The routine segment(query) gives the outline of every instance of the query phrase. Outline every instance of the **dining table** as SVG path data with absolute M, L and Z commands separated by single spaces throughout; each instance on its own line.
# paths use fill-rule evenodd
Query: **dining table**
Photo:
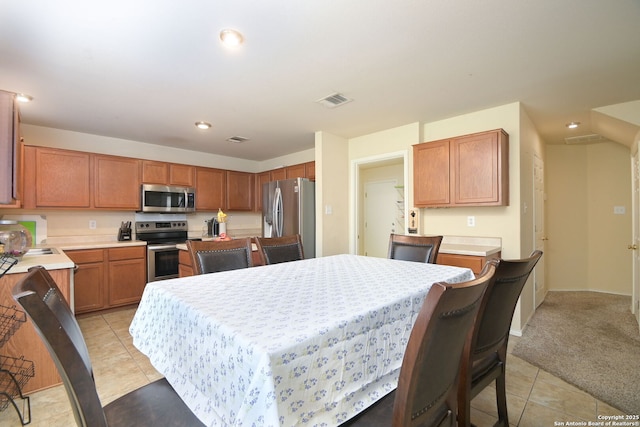
M 147 356 L 157 371 L 162 374 L 201 421 L 208 426 L 280 427 L 299 426 L 337 426 L 364 410 L 396 388 L 404 353 L 415 319 L 432 284 L 438 282 L 458 283 L 474 279 L 474 273 L 466 268 L 346 254 L 342 254 L 148 283 L 130 326 L 134 346 Z

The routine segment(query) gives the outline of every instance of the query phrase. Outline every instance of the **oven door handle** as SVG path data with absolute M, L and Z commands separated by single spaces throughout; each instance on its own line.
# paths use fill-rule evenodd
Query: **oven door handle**
M 168 245 L 149 245 L 148 248 L 150 250 L 156 251 L 161 250 L 173 250 L 177 249 L 177 248 L 176 244 L 172 244 Z

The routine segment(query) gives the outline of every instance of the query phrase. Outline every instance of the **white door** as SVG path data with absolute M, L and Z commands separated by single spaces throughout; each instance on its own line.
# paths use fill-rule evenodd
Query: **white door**
M 396 189 L 397 181 L 393 180 L 388 181 L 370 182 L 365 184 L 364 207 L 364 255 L 378 257 L 386 258 L 388 250 L 389 237 L 391 233 L 402 233 L 403 224 L 396 225 L 397 209 L 397 195 L 398 193 Z
M 534 154 L 534 165 L 533 169 L 534 175 L 534 229 L 535 249 L 545 252 L 545 242 L 547 239 L 545 235 L 545 227 L 544 216 L 545 210 L 544 205 L 545 201 L 544 180 L 544 161 Z M 543 255 L 537 264 L 533 272 L 535 295 L 534 294 L 536 308 L 543 302 L 546 292 L 544 261 L 547 255 Z
M 632 291 L 632 310 L 640 326 L 640 236 L 640 161 L 639 154 L 637 151 L 632 158 L 632 242 L 629 247 L 632 251 L 632 278 L 633 282 Z

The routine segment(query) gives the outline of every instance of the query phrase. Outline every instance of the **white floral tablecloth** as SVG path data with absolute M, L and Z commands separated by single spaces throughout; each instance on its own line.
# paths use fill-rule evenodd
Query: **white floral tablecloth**
M 336 426 L 355 415 L 395 388 L 405 348 L 415 318 L 432 283 L 440 281 L 461 282 L 474 278 L 470 269 L 351 255 L 338 255 L 299 261 L 149 283 L 130 327 L 133 343 L 167 379 L 199 418 L 208 426 Z

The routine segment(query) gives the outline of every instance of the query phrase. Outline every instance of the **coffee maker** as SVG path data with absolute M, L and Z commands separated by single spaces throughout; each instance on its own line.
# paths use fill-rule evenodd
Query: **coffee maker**
M 218 220 L 215 217 L 210 220 L 206 220 L 207 228 L 207 236 L 210 237 L 215 237 L 219 235 L 219 224 Z

